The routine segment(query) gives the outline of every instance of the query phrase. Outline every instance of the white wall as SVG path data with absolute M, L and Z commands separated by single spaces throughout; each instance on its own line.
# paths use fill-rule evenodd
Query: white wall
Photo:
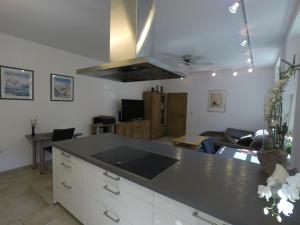
M 297 71 L 295 78 L 290 80 L 288 85 L 285 90 L 286 94 L 294 94 L 293 104 L 293 108 L 291 118 L 291 123 L 293 123 L 293 138 L 292 161 L 292 167 L 296 167 L 300 172 L 300 141 L 299 137 L 300 129 L 300 73 Z M 283 44 L 280 53 L 280 57 L 289 61 L 292 62 L 294 54 L 296 57 L 296 64 L 300 64 L 300 10 L 299 12 L 300 6 L 300 2 L 294 7 L 294 12 L 293 21 L 290 22 L 290 27 L 288 35 L 287 33 L 287 38 Z
M 94 78 L 76 75 L 75 72 L 78 68 L 96 65 L 98 61 L 93 60 L 63 51 L 38 44 L 3 34 L 0 34 L 0 65 L 9 66 L 34 70 L 34 83 L 35 101 L 7 100 L 0 100 L 0 171 L 7 170 L 31 164 L 32 162 L 32 153 L 30 144 L 25 138 L 25 134 L 31 133 L 30 120 L 35 114 L 38 120 L 37 132 L 48 132 L 55 128 L 60 128 L 75 127 L 77 132 L 81 132 L 85 135 L 89 135 L 89 127 L 92 117 L 103 114 L 113 115 L 117 115 L 120 105 L 120 98 L 142 98 L 142 92 L 147 89 L 156 84 L 158 82 L 142 82 L 127 84 L 115 82 Z M 50 73 L 54 73 L 75 76 L 75 102 L 54 102 L 50 101 Z
M 291 79 L 286 89 L 286 93 L 290 93 L 294 95 L 295 99 L 294 97 L 292 116 L 293 128 L 294 128 L 293 133 L 293 140 L 294 140 L 292 152 L 292 166 L 297 167 L 299 171 L 300 169 L 300 151 L 299 153 L 300 145 L 300 141 L 299 137 L 300 129 L 300 86 L 299 88 L 300 83 L 300 79 L 299 72 L 298 72 L 295 79 Z M 287 40 L 284 50 L 286 59 L 290 61 L 292 61 L 293 56 L 296 55 L 296 63 L 299 64 L 300 62 L 300 36 L 290 36 Z
M 293 96 L 292 107 L 289 124 L 289 128 L 292 132 L 294 128 L 294 124 L 296 105 L 296 101 L 298 81 L 298 73 L 296 73 L 295 77 L 291 78 L 288 84 L 285 89 L 284 98 L 284 102 L 287 101 L 287 96 L 291 95 Z M 281 57 L 283 59 L 285 59 L 291 62 L 293 61 L 294 54 L 295 56 L 296 54 L 296 59 L 299 63 L 300 53 L 300 44 L 299 46 L 300 41 L 300 37 L 288 37 L 286 44 L 282 52 Z
M 223 131 L 229 127 L 250 130 L 256 130 L 264 127 L 264 101 L 267 91 L 271 86 L 273 84 L 274 78 L 272 69 L 257 69 L 252 73 L 250 74 L 244 70 L 239 72 L 239 76 L 235 77 L 232 75 L 232 71 L 219 71 L 216 77 L 212 77 L 211 74 L 206 73 L 190 76 L 184 80 L 164 81 L 161 83 L 164 85 L 166 92 L 188 92 L 188 105 L 187 132 L 193 134 L 198 134 L 204 131 L 211 130 L 216 130 Z M 208 112 L 208 90 L 226 90 L 227 94 L 226 103 L 226 109 L 225 113 L 212 112 Z

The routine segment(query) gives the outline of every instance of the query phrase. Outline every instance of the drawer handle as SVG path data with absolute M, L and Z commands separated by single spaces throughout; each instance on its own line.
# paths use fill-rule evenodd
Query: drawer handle
M 68 165 L 67 165 L 63 162 L 60 164 L 67 169 L 71 169 L 72 167 Z
M 61 155 L 67 158 L 71 158 L 71 154 L 67 154 L 64 152 L 62 152 Z
M 115 181 L 119 181 L 121 179 L 118 177 L 114 177 L 110 175 L 109 174 L 108 172 L 104 172 L 103 175 Z
M 111 216 L 110 216 L 108 211 L 105 211 L 103 214 L 108 218 L 114 222 L 117 223 L 121 222 L 120 221 L 120 219 L 118 219 L 120 218 L 116 219 Z
M 71 188 L 72 190 L 72 187 L 68 185 L 64 182 L 62 182 L 61 185 L 70 190 Z
M 198 212 L 195 211 L 193 214 L 193 218 L 194 217 L 203 221 L 209 224 L 214 225 L 219 225 L 207 219 L 202 217 L 203 216 L 200 216 Z
M 103 185 L 103 189 L 104 189 L 109 192 L 117 196 L 121 194 L 120 193 L 119 191 L 116 192 L 112 190 L 107 186 L 109 185 L 105 185 L 104 187 Z

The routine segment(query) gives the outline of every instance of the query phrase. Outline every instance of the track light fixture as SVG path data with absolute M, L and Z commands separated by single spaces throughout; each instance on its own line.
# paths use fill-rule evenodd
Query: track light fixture
M 239 1 L 234 2 L 230 7 L 229 5 L 229 12 L 233 14 L 236 14 L 240 6 L 240 5 Z
M 243 40 L 240 44 L 242 47 L 246 47 L 248 45 L 248 41 L 247 40 Z

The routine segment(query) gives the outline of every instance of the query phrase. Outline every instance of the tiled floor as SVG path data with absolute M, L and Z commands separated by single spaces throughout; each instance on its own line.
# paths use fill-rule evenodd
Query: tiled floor
M 0 173 L 0 225 L 80 225 L 80 223 L 58 204 L 54 205 L 52 203 L 52 174 L 50 170 L 46 170 L 45 174 L 40 175 L 38 169 L 34 170 L 30 167 L 24 167 L 16 170 Z

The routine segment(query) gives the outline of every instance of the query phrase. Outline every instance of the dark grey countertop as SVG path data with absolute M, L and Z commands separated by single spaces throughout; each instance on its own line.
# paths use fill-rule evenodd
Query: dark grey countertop
M 264 215 L 263 208 L 268 205 L 265 200 L 258 198 L 257 191 L 258 184 L 266 184 L 267 175 L 263 173 L 260 166 L 255 164 L 235 159 L 228 158 L 216 155 L 212 155 L 157 143 L 149 141 L 136 140 L 111 134 L 102 134 L 104 135 L 86 137 L 73 140 L 63 141 L 54 143 L 54 146 L 64 151 L 140 185 L 168 197 L 234 225 L 271 225 L 278 224 L 276 218 Z M 118 147 L 124 145 L 131 146 L 135 148 L 179 159 L 180 161 L 169 168 L 150 181 L 90 157 L 92 154 Z M 300 225 L 300 206 L 298 201 L 295 206 L 294 213 L 289 217 L 282 216 L 283 220 L 282 224 L 289 225 Z

